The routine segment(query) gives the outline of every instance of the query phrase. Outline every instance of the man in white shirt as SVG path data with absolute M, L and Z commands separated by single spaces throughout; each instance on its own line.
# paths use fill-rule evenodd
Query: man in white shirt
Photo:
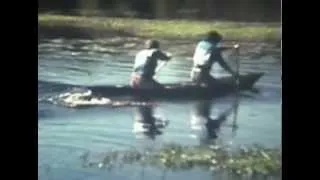
M 223 68 L 234 76 L 238 76 L 229 66 L 223 59 L 221 51 L 225 49 L 218 46 L 220 42 L 222 39 L 222 35 L 215 31 L 211 31 L 207 33 L 206 37 L 197 44 L 193 57 L 193 66 L 191 72 L 191 80 L 196 83 L 199 84 L 211 85 L 217 81 L 209 74 L 214 63 L 218 62 L 222 68 Z
M 156 72 L 155 72 L 158 64 L 158 60 L 167 61 L 171 59 L 171 56 L 161 51 L 159 42 L 156 40 L 147 40 L 146 43 L 146 48 L 140 51 L 136 54 L 135 59 L 132 76 L 131 75 L 130 85 L 135 88 L 162 88 L 162 85 L 155 80 L 154 80 L 153 76 L 154 76 Z

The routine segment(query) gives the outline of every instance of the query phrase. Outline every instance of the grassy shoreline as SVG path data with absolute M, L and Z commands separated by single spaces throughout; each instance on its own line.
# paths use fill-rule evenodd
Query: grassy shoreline
M 206 31 L 214 29 L 217 30 L 223 34 L 226 40 L 249 41 L 269 41 L 273 42 L 281 40 L 281 25 L 278 26 L 265 24 L 252 24 L 248 23 L 244 24 L 232 22 L 219 22 L 211 23 L 198 21 L 178 20 L 149 20 L 129 18 L 88 17 L 80 16 L 51 15 L 44 14 L 38 14 L 38 27 L 39 35 L 43 37 L 87 38 L 94 39 L 117 36 L 150 38 L 151 37 L 165 39 L 188 39 L 192 40 L 201 37 Z

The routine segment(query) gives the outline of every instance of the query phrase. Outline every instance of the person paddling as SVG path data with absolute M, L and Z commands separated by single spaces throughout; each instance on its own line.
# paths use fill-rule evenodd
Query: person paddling
M 193 57 L 193 66 L 190 74 L 192 82 L 199 84 L 203 84 L 207 86 L 213 84 L 217 82 L 215 78 L 210 75 L 210 72 L 212 67 L 215 62 L 218 62 L 222 68 L 223 68 L 236 78 L 239 75 L 234 71 L 230 68 L 230 67 L 225 61 L 222 56 L 222 50 L 229 49 L 227 48 L 222 48 L 218 46 L 222 39 L 222 35 L 216 31 L 211 31 L 207 33 L 206 37 L 197 44 Z
M 134 88 L 162 88 L 163 86 L 155 80 L 153 76 L 155 75 L 157 66 L 158 64 L 158 60 L 167 61 L 171 60 L 171 55 L 165 53 L 160 50 L 160 45 L 159 41 L 155 40 L 147 40 L 145 44 L 146 45 L 145 49 L 144 49 L 140 51 L 136 54 L 135 59 L 133 70 L 130 81 L 130 86 Z

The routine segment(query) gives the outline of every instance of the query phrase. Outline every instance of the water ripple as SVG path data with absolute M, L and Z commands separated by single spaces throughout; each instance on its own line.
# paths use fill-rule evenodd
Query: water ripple
M 38 118 L 38 144 L 40 164 L 50 163 L 61 165 L 74 163 L 80 153 L 87 150 L 102 151 L 113 149 L 126 149 L 133 148 L 139 144 L 138 135 L 133 132 L 135 108 L 123 108 L 117 109 L 95 108 L 88 110 L 77 110 L 60 108 L 50 105 L 39 103 Z M 38 89 L 39 97 L 47 96 L 70 88 L 69 84 L 87 85 L 96 84 L 128 84 L 133 62 L 133 56 L 118 56 L 93 52 L 72 51 L 71 44 L 65 44 L 64 39 L 55 41 L 46 41 L 39 45 L 38 66 Z M 236 143 L 243 144 L 254 142 L 261 142 L 268 145 L 281 143 L 281 65 L 270 57 L 266 59 L 257 59 L 241 58 L 240 73 L 263 72 L 267 73 L 257 82 L 256 87 L 261 90 L 260 94 L 250 99 L 242 99 L 239 108 L 238 117 L 239 129 L 235 138 Z M 199 139 L 192 139 L 193 134 L 190 125 L 190 114 L 195 102 L 170 102 L 160 103 L 156 111 L 170 121 L 169 125 L 161 130 L 163 134 L 155 137 L 155 140 L 149 138 L 151 144 L 159 141 L 168 142 L 175 142 L 185 144 L 200 144 Z M 187 81 L 192 64 L 191 58 L 176 57 L 162 69 L 158 78 L 160 82 L 172 82 Z M 228 97 L 215 103 L 211 109 L 213 115 L 230 106 L 235 98 Z M 229 75 L 220 67 L 215 65 L 213 73 L 218 76 Z M 222 127 L 223 137 L 231 136 L 231 130 L 227 127 Z M 229 60 L 231 66 L 235 67 L 234 61 Z M 232 116 L 230 116 L 227 123 L 231 122 Z

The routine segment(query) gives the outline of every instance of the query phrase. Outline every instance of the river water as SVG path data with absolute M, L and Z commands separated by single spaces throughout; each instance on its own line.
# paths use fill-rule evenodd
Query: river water
M 156 148 L 165 143 L 173 142 L 185 145 L 197 145 L 205 142 L 208 137 L 203 132 L 195 133 L 191 127 L 191 114 L 197 102 L 189 101 L 167 101 L 160 102 L 155 109 L 156 113 L 169 121 L 168 125 L 160 130 L 163 134 L 155 135 L 143 135 L 133 132 L 135 125 L 134 116 L 138 107 L 109 108 L 105 107 L 97 107 L 85 109 L 72 109 L 38 102 L 38 161 L 39 179 L 64 179 L 68 180 L 93 179 L 118 179 L 122 180 L 131 179 L 135 180 L 142 179 L 170 179 L 182 178 L 188 180 L 199 178 L 206 180 L 212 179 L 212 175 L 197 169 L 186 172 L 166 172 L 162 170 L 149 167 L 130 166 L 108 171 L 96 169 L 86 169 L 81 166 L 80 156 L 87 151 L 99 154 L 111 150 L 123 150 L 148 147 Z M 84 85 L 93 84 L 126 84 L 132 67 L 133 56 L 124 54 L 112 55 L 89 50 L 85 51 L 66 47 L 75 46 L 67 41 L 55 40 L 44 40 L 38 44 L 38 99 L 60 93 L 65 89 L 54 87 L 50 82 L 59 83 Z M 217 142 L 224 144 L 232 142 L 232 145 L 239 145 L 257 143 L 270 147 L 281 145 L 281 66 L 280 61 L 268 54 L 257 59 L 251 59 L 247 57 L 241 57 L 240 73 L 253 72 L 265 72 L 266 74 L 254 85 L 260 92 L 249 97 L 241 97 L 237 117 L 238 128 L 234 134 L 229 126 L 221 126 Z M 162 82 L 176 82 L 188 80 L 191 63 L 190 58 L 182 57 L 176 57 L 160 72 L 158 80 Z M 229 96 L 215 100 L 212 104 L 210 115 L 214 116 L 231 107 L 234 101 L 234 96 Z M 214 72 L 218 75 L 226 75 L 218 66 Z M 232 113 L 227 119 L 226 124 L 230 123 L 233 117 Z M 221 179 L 217 177 L 213 179 Z

